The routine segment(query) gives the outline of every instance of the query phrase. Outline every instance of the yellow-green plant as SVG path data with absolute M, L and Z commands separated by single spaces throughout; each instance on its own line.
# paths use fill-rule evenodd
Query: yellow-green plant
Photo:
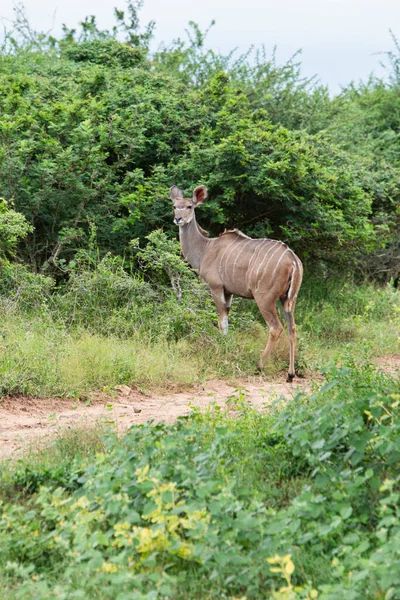
M 273 598 L 276 600 L 295 600 L 301 598 L 307 600 L 314 600 L 318 598 L 318 592 L 315 588 L 305 592 L 303 587 L 299 586 L 293 586 L 291 579 L 291 577 L 295 569 L 291 553 L 283 556 L 277 555 L 267 558 L 267 562 L 271 565 L 270 571 L 278 574 L 285 580 L 286 584 L 277 590 L 272 592 Z

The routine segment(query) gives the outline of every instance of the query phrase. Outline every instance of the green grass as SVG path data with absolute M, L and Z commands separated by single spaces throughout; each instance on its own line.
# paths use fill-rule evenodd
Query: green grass
M 116 384 L 126 384 L 146 388 L 162 387 L 169 383 L 187 386 L 207 378 L 238 376 L 254 371 L 258 355 L 254 338 L 260 337 L 260 331 L 239 333 L 235 332 L 227 339 L 220 339 L 217 330 L 212 335 L 191 342 L 190 339 L 168 340 L 161 338 L 152 341 L 144 332 L 137 332 L 129 338 L 121 338 L 114 335 L 105 336 L 82 329 L 68 331 L 39 316 L 27 319 L 24 315 L 7 314 L 6 319 L 6 329 L 0 349 L 0 394 L 29 394 L 37 396 L 51 395 L 80 397 L 94 390 L 111 390 Z
M 80 299 L 79 318 L 64 305 L 76 303 L 81 290 L 66 302 L 63 295 L 52 297 L 51 302 L 26 312 L 16 303 L 4 300 L 0 342 L 0 394 L 31 394 L 39 397 L 52 395 L 82 397 L 95 390 L 111 390 L 115 385 L 124 384 L 149 389 L 161 388 L 169 384 L 188 386 L 207 379 L 244 377 L 255 372 L 255 367 L 267 339 L 267 330 L 254 302 L 236 299 L 231 314 L 231 330 L 226 338 L 217 331 L 215 310 L 206 292 L 200 290 L 200 299 L 188 288 L 184 305 L 179 305 L 172 295 L 162 302 L 154 305 L 150 319 L 148 305 L 135 304 L 128 295 L 128 305 L 112 300 L 115 304 L 106 310 L 94 291 L 90 292 L 90 310 L 85 304 L 84 294 Z M 378 288 L 371 285 L 357 286 L 333 281 L 324 282 L 310 279 L 305 281 L 299 297 L 296 315 L 298 326 L 297 371 L 304 375 L 312 373 L 329 359 L 340 360 L 349 354 L 360 359 L 389 354 L 398 351 L 400 336 L 399 292 L 390 287 Z M 289 350 L 286 329 L 265 369 L 266 377 L 283 377 L 287 367 Z M 111 285 L 107 294 L 112 298 L 115 290 Z M 197 299 L 202 305 L 190 306 Z
M 19 458 L 5 459 L 1 461 L 0 484 L 0 500 L 5 501 L 15 500 L 19 496 L 22 500 L 37 490 L 42 484 L 54 482 L 58 483 L 67 482 L 71 475 L 74 461 L 82 461 L 88 457 L 92 457 L 98 452 L 104 452 L 106 448 L 106 437 L 113 431 L 111 425 L 98 422 L 94 425 L 69 428 L 64 428 L 58 431 L 51 441 L 39 439 L 32 440 Z
M 326 383 L 311 395 L 299 394 L 289 405 L 279 402 L 265 414 L 252 408 L 241 390 L 223 408 L 211 405 L 205 415 L 196 412 L 172 425 L 150 423 L 132 428 L 121 440 L 112 433 L 103 438 L 83 432 L 58 439 L 52 446 L 11 465 L 0 476 L 0 582 L 3 598 L 24 600 L 48 598 L 118 600 L 196 600 L 232 598 L 291 600 L 318 598 L 322 600 L 398 600 L 400 587 L 399 472 L 400 382 L 379 373 L 367 363 L 360 368 L 349 358 L 346 366 L 326 368 Z

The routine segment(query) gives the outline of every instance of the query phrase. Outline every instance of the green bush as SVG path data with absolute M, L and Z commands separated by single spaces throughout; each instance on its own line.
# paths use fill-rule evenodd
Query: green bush
M 161 302 L 160 295 L 145 281 L 141 275 L 129 275 L 124 269 L 120 258 L 107 256 L 93 265 L 78 262 L 70 271 L 68 282 L 60 291 L 54 299 L 54 307 L 64 321 L 71 326 L 91 328 L 106 335 L 115 333 L 126 337 L 131 335 L 135 329 L 147 324 L 151 319 L 153 312 L 153 306 Z
M 106 452 L 75 461 L 69 476 L 47 477 L 46 485 L 22 504 L 17 501 L 2 504 L 0 527 L 0 561 L 4 581 L 18 586 L 17 598 L 63 597 L 67 598 L 227 598 L 242 596 L 255 599 L 268 597 L 285 598 L 280 577 L 286 573 L 293 598 L 315 598 L 314 588 L 322 599 L 399 598 L 399 472 L 400 384 L 365 365 L 362 369 L 329 367 L 325 385 L 311 396 L 300 394 L 286 407 L 279 405 L 264 415 L 248 406 L 244 392 L 240 392 L 228 402 L 225 410 L 212 406 L 204 416 L 197 412 L 173 425 L 149 424 L 132 428 L 121 441 L 108 436 Z M 15 485 L 21 489 L 21 474 L 15 470 Z M 288 571 L 271 565 L 290 564 Z M 27 491 L 33 487 L 29 476 L 26 480 Z
M 34 313 L 49 306 L 56 284 L 55 280 L 50 277 L 32 272 L 26 265 L 3 261 L 0 265 L 0 299 L 27 313 Z
M 122 11 L 116 11 L 117 26 L 110 31 L 99 31 L 94 17 L 82 23 L 78 31 L 65 31 L 60 40 L 30 33 L 27 40 L 20 37 L 25 28 L 17 22 L 17 32 L 0 48 L 1 88 L 0 109 L 4 115 L 0 127 L 0 193 L 15 200 L 15 205 L 34 229 L 19 251 L 35 270 L 53 269 L 72 259 L 78 250 L 89 248 L 92 225 L 97 226 L 97 239 L 102 255 L 110 252 L 123 256 L 132 237 L 142 240 L 156 228 L 173 229 L 168 190 L 175 181 L 189 193 L 200 181 L 210 188 L 210 201 L 202 208 L 202 222 L 215 234 L 234 225 L 257 237 L 273 236 L 288 241 L 307 263 L 329 261 L 330 269 L 354 261 L 360 251 L 368 253 L 378 242 L 385 244 L 387 230 L 394 227 L 396 207 L 389 199 L 393 185 L 382 185 L 381 170 L 376 177 L 369 164 L 350 156 L 320 125 L 318 133 L 311 132 L 317 106 L 325 115 L 332 110 L 326 92 L 302 81 L 295 63 L 279 66 L 260 52 L 255 66 L 247 54 L 234 62 L 233 57 L 204 52 L 204 35 L 194 26 L 192 39 L 151 55 L 148 48 L 151 29 L 140 35 L 136 3 L 127 3 L 134 16 L 119 30 Z M 389 213 L 382 222 L 381 213 L 384 205 Z

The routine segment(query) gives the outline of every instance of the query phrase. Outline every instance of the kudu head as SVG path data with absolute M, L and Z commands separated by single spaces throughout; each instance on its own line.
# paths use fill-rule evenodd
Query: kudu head
M 175 185 L 170 188 L 170 197 L 174 206 L 174 221 L 176 225 L 181 226 L 189 224 L 194 219 L 194 209 L 205 201 L 208 195 L 207 188 L 203 185 L 196 187 L 194 191 L 191 199 L 185 199 L 182 190 Z

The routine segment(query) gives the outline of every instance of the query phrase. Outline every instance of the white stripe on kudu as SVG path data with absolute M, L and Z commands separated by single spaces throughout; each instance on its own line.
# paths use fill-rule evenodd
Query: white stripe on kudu
M 226 256 L 225 260 L 224 268 L 225 278 L 227 274 L 227 265 L 229 265 L 229 260 L 232 253 L 235 249 L 236 246 L 232 245 L 233 246 L 230 251 Z M 242 240 L 240 238 L 236 238 L 235 241 L 239 243 L 235 245 L 240 245 L 240 244 Z
M 271 251 L 272 250 L 278 245 L 278 249 L 279 247 L 280 241 L 276 241 L 266 252 L 259 265 L 258 266 L 255 279 L 257 282 L 257 277 L 258 277 L 260 270 L 264 262 Z
M 237 255 L 233 265 L 232 277 L 234 278 L 235 271 L 237 264 L 238 258 L 239 258 L 241 254 L 250 243 L 254 242 L 254 240 L 251 240 L 244 244 Z
M 222 265 L 222 261 L 225 255 L 229 249 L 236 241 L 236 239 L 234 239 L 229 246 L 227 246 L 221 256 L 219 263 L 219 273 L 222 277 L 221 269 Z
M 297 263 L 294 259 L 293 264 L 292 280 L 293 282 L 294 278 L 297 268 Z M 292 285 L 290 285 L 288 292 L 288 297 L 289 301 L 291 299 L 292 291 Z
M 263 247 L 267 244 L 274 243 L 270 240 L 260 240 L 260 242 L 257 247 L 254 251 L 252 256 L 249 262 L 248 270 L 246 280 L 246 286 L 249 287 L 250 280 L 257 262 L 257 259 Z
M 272 281 L 275 275 L 275 273 L 284 255 L 288 252 L 288 248 L 287 247 L 280 257 L 276 265 L 271 277 L 271 281 Z
M 278 251 L 279 251 L 280 247 L 278 246 L 271 255 L 265 267 L 264 271 L 267 272 L 267 269 L 269 264 L 271 260 Z M 256 291 L 260 290 L 259 289 L 259 286 L 262 278 L 262 274 L 259 279 L 257 284 Z M 278 242 L 281 244 L 282 244 L 282 242 Z

